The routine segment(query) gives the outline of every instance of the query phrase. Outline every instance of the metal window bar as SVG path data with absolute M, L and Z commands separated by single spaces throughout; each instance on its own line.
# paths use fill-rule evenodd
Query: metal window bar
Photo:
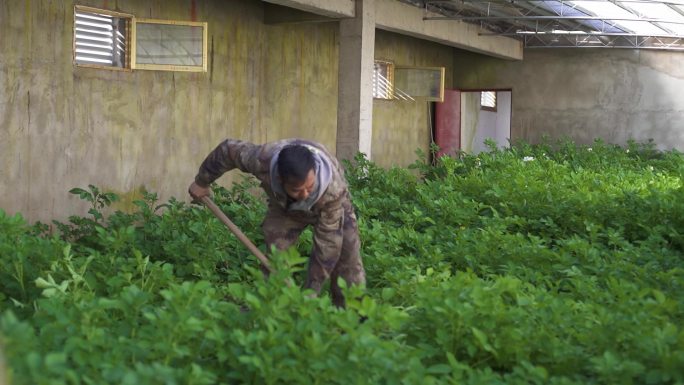
M 377 71 L 374 71 L 373 78 L 373 97 L 383 99 L 398 99 L 406 101 L 416 101 L 413 97 L 408 94 L 400 89 L 394 87 L 387 78 L 382 75 Z
M 115 67 L 125 67 L 126 59 L 126 40 L 125 36 L 126 20 L 122 18 L 116 17 L 109 15 L 76 10 L 75 13 L 74 29 L 75 39 L 75 62 L 79 64 L 91 64 Z
M 490 91 L 482 91 L 481 94 L 481 106 L 484 107 L 492 108 L 496 108 L 496 92 Z
M 373 94 L 373 98 L 384 99 L 390 99 L 390 88 L 388 82 L 383 82 L 380 78 L 385 79 L 380 72 L 381 70 L 377 64 L 376 64 L 374 68 L 372 79 Z

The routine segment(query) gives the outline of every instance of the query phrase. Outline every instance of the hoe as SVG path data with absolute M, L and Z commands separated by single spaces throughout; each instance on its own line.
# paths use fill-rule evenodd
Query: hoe
M 211 210 L 214 215 L 226 225 L 229 229 L 260 261 L 269 272 L 272 272 L 272 269 L 267 258 L 251 241 L 224 213 L 213 201 L 209 196 L 201 197 L 201 201 Z

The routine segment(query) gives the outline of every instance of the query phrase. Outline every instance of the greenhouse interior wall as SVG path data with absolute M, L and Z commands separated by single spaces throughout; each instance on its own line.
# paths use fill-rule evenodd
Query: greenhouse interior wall
M 228 137 L 263 142 L 289 137 L 306 137 L 320 142 L 334 150 L 336 137 L 338 22 L 264 24 L 264 3 L 250 0 L 222 1 L 78 1 L 79 5 L 109 9 L 146 18 L 208 22 L 209 69 L 206 73 L 135 70 L 131 72 L 77 67 L 72 63 L 72 49 L 74 1 L 13 1 L 0 1 L 0 107 L 0 180 L 0 208 L 11 214 L 19 212 L 30 220 L 49 221 L 88 211 L 89 204 L 67 192 L 74 187 L 87 188 L 89 183 L 122 196 L 115 209 L 128 209 L 144 189 L 158 193 L 162 201 L 173 196 L 187 200 L 187 189 L 204 157 L 223 139 Z M 231 173 L 220 180 L 225 185 L 241 176 Z
M 259 143 L 289 137 L 304 137 L 321 142 L 334 152 L 337 138 L 339 21 L 277 23 L 265 19 L 279 9 L 257 0 L 219 1 L 154 0 L 141 2 L 132 0 L 28 1 L 0 1 L 0 161 L 0 208 L 11 214 L 20 213 L 31 221 L 65 220 L 71 214 L 85 214 L 90 205 L 67 191 L 75 187 L 86 188 L 90 183 L 123 198 L 112 208 L 128 210 L 144 190 L 158 193 L 161 202 L 173 197 L 187 201 L 186 190 L 203 158 L 224 138 L 233 137 Z M 684 148 L 684 137 L 678 131 L 684 123 L 684 68 L 681 53 L 664 51 L 604 50 L 526 50 L 522 61 L 499 59 L 377 28 L 374 58 L 390 60 L 399 66 L 445 66 L 447 88 L 512 90 L 511 138 L 537 142 L 545 135 L 570 138 L 587 144 L 597 137 L 616 143 L 653 139 L 660 148 Z M 75 66 L 72 58 L 73 14 L 75 4 L 117 11 L 143 18 L 209 22 L 209 70 L 205 73 L 136 70 L 116 71 Z M 429 102 L 373 101 L 372 159 L 382 166 L 404 166 L 416 160 L 415 149 L 427 150 L 431 140 L 433 112 Z M 219 182 L 226 186 L 242 177 L 232 172 Z
M 432 122 L 434 118 L 432 110 L 432 102 L 421 100 L 412 101 L 375 99 L 373 107 L 373 126 L 372 147 L 373 161 L 384 167 L 395 166 L 405 166 L 417 160 L 416 150 L 420 149 L 427 153 L 432 139 Z M 455 48 L 386 31 L 378 30 L 376 34 L 375 59 L 391 61 L 396 66 L 441 67 L 445 67 L 445 88 L 451 88 Z
M 658 149 L 684 149 L 684 53 L 675 51 L 583 48 L 579 49 L 525 49 L 523 61 L 507 61 L 456 49 L 454 68 L 454 85 L 458 88 L 512 88 L 511 136 L 513 141 L 520 140 L 537 143 L 547 138 L 552 141 L 569 138 L 581 144 L 590 145 L 597 137 L 609 143 L 624 145 L 630 140 L 645 142 L 652 140 Z

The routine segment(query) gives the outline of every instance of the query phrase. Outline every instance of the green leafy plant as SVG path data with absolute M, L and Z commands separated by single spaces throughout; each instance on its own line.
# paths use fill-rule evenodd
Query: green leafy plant
M 0 210 L 0 336 L 11 384 L 64 383 L 130 384 L 147 383 L 212 384 L 216 383 L 499 384 L 684 384 L 684 243 L 681 232 L 684 227 L 684 158 L 676 151 L 660 152 L 650 143 L 631 143 L 623 147 L 596 141 L 590 145 L 545 141 L 539 144 L 515 143 L 509 148 L 435 159 L 426 155 L 410 168 L 382 168 L 359 155 L 345 168 L 358 218 L 367 283 L 365 288 L 343 286 L 348 308 L 335 309 L 326 291 L 317 297 L 301 287 L 312 237 L 309 231 L 290 251 L 269 253 L 276 271 L 266 280 L 250 252 L 204 207 L 172 199 L 160 205 L 155 193 L 145 192 L 129 212 L 107 210 L 116 197 L 94 186 L 70 191 L 90 204 L 88 217 L 74 216 L 52 236 L 43 224 L 28 225 L 20 215 L 9 216 Z M 260 224 L 267 207 L 254 179 L 245 179 L 228 189 L 213 185 L 215 201 L 253 241 L 263 245 Z

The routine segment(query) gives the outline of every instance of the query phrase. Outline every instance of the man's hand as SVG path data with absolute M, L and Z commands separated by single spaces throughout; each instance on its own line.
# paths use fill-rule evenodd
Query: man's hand
M 210 187 L 203 187 L 199 185 L 195 182 L 193 182 L 189 187 L 188 191 L 192 198 L 197 202 L 201 202 L 201 199 L 206 196 L 210 196 L 211 191 Z

